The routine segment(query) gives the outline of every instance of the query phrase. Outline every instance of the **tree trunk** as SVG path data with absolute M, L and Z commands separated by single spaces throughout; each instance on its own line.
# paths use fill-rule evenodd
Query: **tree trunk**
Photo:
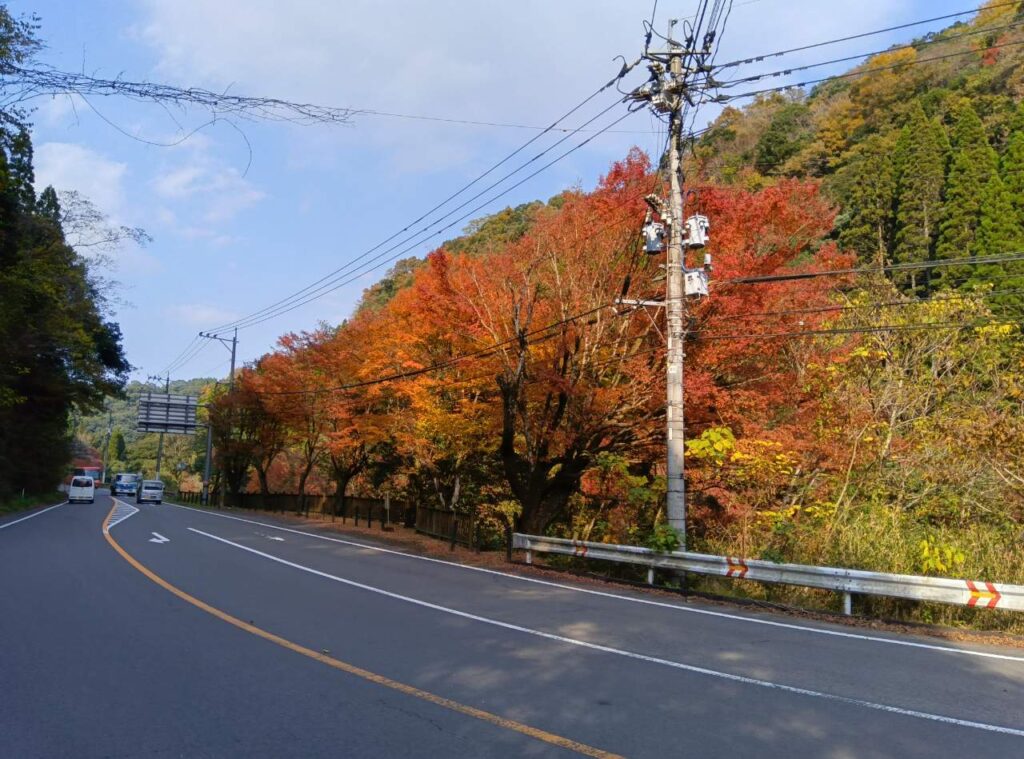
M 509 478 L 510 488 L 523 507 L 516 523 L 517 530 L 528 534 L 543 535 L 551 525 L 564 515 L 569 499 L 578 489 L 588 461 L 584 456 L 566 461 L 552 461 L 532 467 L 526 462 L 519 462 L 518 470 L 527 472 L 527 477 Z M 554 475 L 548 475 L 557 465 L 562 465 Z
M 336 487 L 333 502 L 332 512 L 334 516 L 342 515 L 346 515 L 346 507 L 347 489 L 354 475 L 345 470 L 344 473 L 335 470 L 335 483 Z
M 268 480 L 268 469 L 266 468 L 257 467 L 257 472 L 260 489 L 260 503 L 261 509 L 266 510 L 267 508 L 267 496 L 270 494 Z

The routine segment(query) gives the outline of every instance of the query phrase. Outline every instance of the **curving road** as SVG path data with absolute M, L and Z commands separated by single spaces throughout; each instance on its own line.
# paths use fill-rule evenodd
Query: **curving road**
M 15 757 L 573 757 L 1024 757 L 1024 651 L 946 643 L 710 607 L 652 596 L 468 568 L 405 554 L 341 536 L 238 515 L 173 506 L 116 504 L 103 493 L 93 505 L 67 505 L 0 520 L 0 755 Z

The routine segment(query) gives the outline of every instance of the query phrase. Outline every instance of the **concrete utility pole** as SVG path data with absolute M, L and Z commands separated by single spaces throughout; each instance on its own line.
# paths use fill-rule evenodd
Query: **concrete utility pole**
M 112 432 L 112 411 L 108 409 L 108 421 L 107 428 L 102 456 L 102 465 L 101 482 L 107 482 L 107 476 L 109 449 Z
M 654 196 L 648 200 L 652 207 L 662 218 L 664 224 L 649 222 L 645 230 L 649 253 L 666 251 L 666 288 L 667 350 L 666 384 L 667 512 L 669 524 L 679 536 L 681 547 L 685 548 L 686 528 L 684 391 L 684 370 L 688 296 L 707 295 L 707 258 L 704 269 L 687 269 L 685 255 L 687 249 L 704 248 L 708 226 L 706 218 L 699 216 L 685 217 L 682 162 L 683 123 L 684 109 L 689 101 L 688 76 L 693 72 L 683 66 L 688 56 L 695 65 L 702 65 L 707 51 L 688 50 L 672 39 L 675 20 L 670 20 L 665 50 L 646 50 L 644 54 L 652 78 L 632 93 L 632 99 L 647 102 L 655 112 L 667 115 L 669 120 L 668 149 L 669 195 L 668 204 Z M 668 227 L 667 247 L 663 242 L 664 225 Z M 686 46 L 692 48 L 695 42 L 691 38 Z
M 159 435 L 158 448 L 156 462 L 156 472 L 155 477 L 159 481 L 161 473 L 164 433 L 160 431 Z M 164 379 L 165 381 L 165 394 L 169 394 L 169 372 Z M 158 381 L 162 378 L 158 377 L 150 376 L 149 379 L 154 381 Z
M 230 341 L 215 334 L 200 332 L 201 337 L 208 339 L 216 340 L 226 347 L 230 344 L 229 350 L 231 355 L 229 381 L 229 391 L 234 389 L 238 335 L 236 327 L 233 332 L 233 336 Z M 207 454 L 207 460 L 204 478 L 204 502 L 208 501 L 208 493 L 210 458 L 212 454 L 212 430 L 208 425 Z M 219 504 L 222 509 L 225 504 L 225 488 L 222 476 L 222 481 L 219 496 Z
M 667 428 L 667 512 L 669 525 L 680 535 L 681 546 L 685 547 L 686 525 L 685 474 L 684 377 L 684 322 L 686 311 L 684 274 L 685 260 L 682 240 L 684 217 L 680 150 L 682 131 L 681 97 L 677 97 L 677 105 L 669 113 L 670 232 L 666 262 L 667 374 L 666 378 L 667 396 L 666 416 Z M 671 45 L 672 50 L 670 70 L 672 78 L 682 78 L 682 52 Z
M 212 441 L 212 425 L 208 418 L 207 425 L 206 450 L 204 464 L 203 484 L 202 489 L 201 504 L 205 506 L 209 504 L 209 491 L 211 475 Z

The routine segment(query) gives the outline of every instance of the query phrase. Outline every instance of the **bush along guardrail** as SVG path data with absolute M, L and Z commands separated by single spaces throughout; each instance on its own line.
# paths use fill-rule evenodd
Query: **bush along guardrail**
M 1024 611 L 1024 586 L 968 580 L 892 574 L 849 569 L 791 564 L 778 564 L 767 561 L 684 552 L 659 553 L 648 548 L 534 536 L 515 533 L 514 548 L 526 551 L 526 563 L 531 564 L 534 553 L 548 553 L 644 566 L 648 567 L 647 584 L 654 584 L 654 569 L 662 569 L 831 590 L 842 594 L 844 614 L 851 614 L 851 594 L 875 595 L 980 608 Z

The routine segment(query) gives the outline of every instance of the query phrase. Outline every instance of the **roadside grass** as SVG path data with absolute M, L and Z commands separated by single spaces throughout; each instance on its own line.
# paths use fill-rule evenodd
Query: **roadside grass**
M 53 505 L 61 502 L 66 499 L 63 493 L 56 491 L 33 495 L 18 496 L 12 499 L 0 501 L 0 516 L 19 512 L 42 506 Z
M 794 563 L 1024 585 L 1024 538 L 1018 525 L 971 523 L 960 526 L 921 523 L 899 509 L 871 503 L 845 510 L 826 520 L 777 521 L 741 535 L 733 534 L 705 538 L 695 550 Z M 853 613 L 876 619 L 888 619 L 966 629 L 1024 634 L 1023 613 L 869 596 L 854 596 Z M 728 592 L 752 600 L 839 611 L 841 600 L 838 594 L 813 589 L 748 582 L 735 583 L 702 577 L 697 586 L 713 592 Z

